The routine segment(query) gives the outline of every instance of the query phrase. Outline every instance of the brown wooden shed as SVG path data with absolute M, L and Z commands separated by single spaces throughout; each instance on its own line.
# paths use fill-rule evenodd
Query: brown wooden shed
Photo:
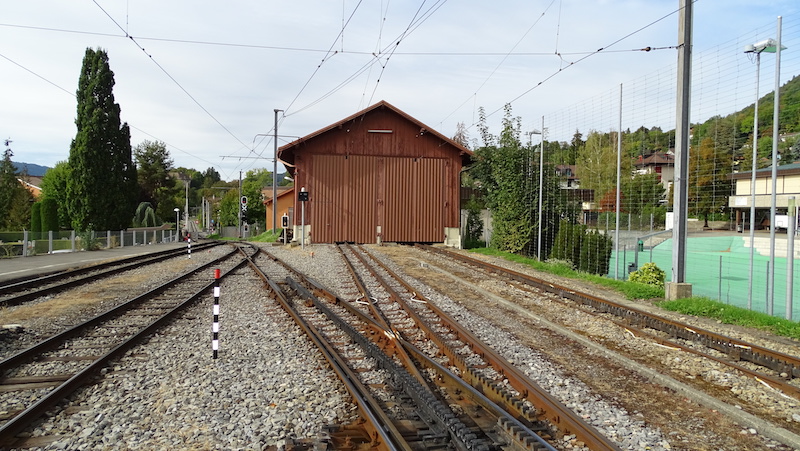
M 305 216 L 306 243 L 354 242 L 358 243 L 411 242 L 447 243 L 456 246 L 460 243 L 459 228 L 460 215 L 459 204 L 460 173 L 463 165 L 469 161 L 471 153 L 468 149 L 423 124 L 384 100 L 347 118 L 281 147 L 277 154 L 295 180 L 294 213 L 295 238 L 301 238 L 301 220 Z M 298 196 L 303 187 L 308 193 L 304 214 Z

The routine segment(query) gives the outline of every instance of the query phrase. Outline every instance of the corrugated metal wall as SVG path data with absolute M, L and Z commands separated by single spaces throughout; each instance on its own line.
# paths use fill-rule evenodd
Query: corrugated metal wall
M 398 158 L 384 157 L 384 203 L 383 240 L 390 242 L 442 242 L 444 238 L 445 196 L 447 192 L 445 184 L 446 176 L 446 160 L 439 158 Z
M 376 242 L 376 172 L 374 168 L 374 158 L 369 157 L 353 156 L 313 155 L 312 164 L 314 169 L 309 191 L 313 199 L 313 215 L 310 219 L 313 241 L 328 243 L 346 241 L 365 243 Z
M 448 191 L 447 181 L 450 162 L 442 158 L 409 158 L 395 157 L 323 155 L 314 154 L 310 165 L 313 175 L 309 181 L 313 214 L 307 213 L 307 222 L 311 224 L 313 242 L 334 242 L 349 241 L 361 243 L 373 243 L 377 241 L 379 225 L 382 241 L 397 242 L 443 242 L 445 223 L 451 208 L 446 198 Z

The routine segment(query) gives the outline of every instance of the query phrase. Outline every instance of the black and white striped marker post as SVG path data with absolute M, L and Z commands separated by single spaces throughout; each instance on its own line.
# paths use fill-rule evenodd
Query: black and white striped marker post
M 188 243 L 188 258 L 191 259 L 191 237 L 189 237 L 187 241 Z
M 220 288 L 219 284 L 220 274 L 220 270 L 215 268 L 214 273 L 215 281 L 213 290 L 214 292 L 213 317 L 212 328 L 212 343 L 213 359 L 217 359 L 218 355 L 219 343 L 218 337 L 219 333 L 219 318 L 220 308 L 219 304 Z

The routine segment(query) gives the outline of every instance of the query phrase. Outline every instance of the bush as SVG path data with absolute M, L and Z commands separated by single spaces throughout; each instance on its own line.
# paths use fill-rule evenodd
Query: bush
M 99 240 L 94 236 L 94 232 L 90 231 L 84 231 L 78 233 L 79 248 L 86 251 L 95 251 L 101 248 Z
M 41 217 L 41 232 L 47 232 L 51 231 L 56 232 L 60 231 L 59 221 L 58 204 L 56 200 L 49 198 L 44 198 L 41 202 L 41 209 L 40 213 Z
M 629 281 L 655 286 L 663 288 L 665 281 L 665 272 L 658 267 L 655 263 L 651 262 L 644 264 L 640 269 L 629 274 Z
M 39 235 L 42 231 L 41 213 L 40 215 L 41 208 L 41 202 L 36 202 L 32 204 L 31 213 L 31 217 L 30 230 L 35 235 L 31 238 L 36 239 Z
M 549 260 L 564 261 L 570 262 L 573 267 L 580 267 L 581 248 L 585 232 L 585 226 L 578 224 L 572 224 L 567 221 L 561 221 L 558 232 L 556 235 L 553 246 L 550 252 Z
M 610 257 L 613 245 L 612 239 L 608 236 L 601 234 L 599 231 L 595 230 L 585 234 L 583 238 L 580 250 L 580 257 L 578 265 L 579 270 L 593 274 L 602 275 L 608 274 Z

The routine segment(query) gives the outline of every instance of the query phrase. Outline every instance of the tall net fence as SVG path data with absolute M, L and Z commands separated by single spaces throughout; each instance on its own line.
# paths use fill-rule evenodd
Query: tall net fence
M 510 166 L 508 173 L 521 173 L 521 190 L 489 207 L 493 210 L 493 233 L 529 236 L 519 251 L 546 260 L 566 260 L 575 267 L 620 279 L 651 261 L 664 271 L 668 283 L 672 275 L 672 186 L 675 180 L 676 64 L 637 80 L 623 81 L 594 97 L 538 118 L 525 118 L 526 130 L 518 126 L 519 154 L 503 154 L 504 138 L 501 134 L 489 147 L 497 156 L 477 154 L 498 166 Z M 774 36 L 775 25 L 766 24 L 739 38 L 708 49 L 695 49 L 693 56 L 690 120 L 691 128 L 688 175 L 688 230 L 685 281 L 692 284 L 694 294 L 759 311 L 766 311 L 769 279 L 774 280 L 774 314 L 799 317 L 800 306 L 785 307 L 794 299 L 800 299 L 800 283 L 794 283 L 792 297 L 787 297 L 788 262 L 800 257 L 800 240 L 792 257 L 786 255 L 790 238 L 784 230 L 775 234 L 775 253 L 771 256 L 770 219 L 768 171 L 757 171 L 771 166 L 776 56 L 771 53 L 744 53 L 745 46 Z M 782 42 L 788 48 L 781 53 L 781 78 L 779 168 L 794 168 L 800 173 L 800 19 L 796 17 L 783 17 Z M 790 216 L 788 195 L 800 195 L 800 175 L 786 176 L 778 188 L 777 215 Z M 503 224 L 505 208 L 523 202 L 527 222 L 516 225 Z M 752 174 L 754 154 L 758 178 L 758 199 L 750 199 L 750 183 L 745 174 Z M 514 117 L 507 114 L 506 125 L 515 130 Z M 758 129 L 754 130 L 756 98 L 758 102 Z M 751 219 L 750 202 L 756 202 L 755 214 Z M 748 232 L 751 221 L 755 230 L 753 240 Z M 774 262 L 774 274 L 768 274 L 770 261 Z M 494 185 L 488 191 L 505 189 Z

